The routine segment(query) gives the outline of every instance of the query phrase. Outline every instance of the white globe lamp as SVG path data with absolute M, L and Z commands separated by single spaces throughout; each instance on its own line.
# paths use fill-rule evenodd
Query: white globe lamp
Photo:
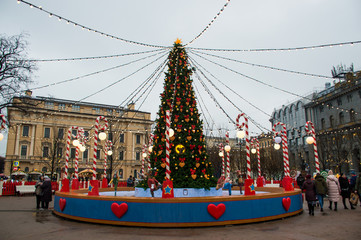
M 281 143 L 282 139 L 282 138 L 278 136 L 276 137 L 275 137 L 274 141 L 276 141 L 274 142 L 278 144 Z
M 142 154 L 143 158 L 146 158 L 148 156 L 146 155 L 148 154 L 144 153 Z
M 251 153 L 254 154 L 258 151 L 254 148 L 252 150 L 251 148 Z
M 153 146 L 149 146 L 148 151 L 151 152 L 152 152 L 153 148 Z
M 169 130 L 169 137 L 173 137 L 174 135 L 174 131 L 171 127 Z
M 83 152 L 86 150 L 86 147 L 83 145 L 80 146 L 80 151 Z
M 231 148 L 230 145 L 226 145 L 224 148 L 226 152 L 230 152 Z
M 238 133 L 236 134 L 238 138 L 242 139 L 243 138 L 245 137 L 245 131 L 244 130 L 240 130 L 236 132 Z
M 73 140 L 72 144 L 74 144 L 72 145 L 76 147 L 79 146 L 80 143 L 78 139 L 74 139 L 76 140 Z
M 113 153 L 112 149 L 111 151 L 110 149 L 107 153 L 108 156 L 111 156 Z
M 219 152 L 219 156 L 222 157 L 224 156 L 224 153 L 223 152 Z
M 306 138 L 306 142 L 309 144 L 313 144 L 314 142 L 314 137 L 310 136 Z
M 99 139 L 101 140 L 105 140 L 106 138 L 106 133 L 104 132 L 100 132 L 99 135 Z
M 277 150 L 281 149 L 280 148 L 280 144 L 276 143 L 274 145 L 274 149 Z

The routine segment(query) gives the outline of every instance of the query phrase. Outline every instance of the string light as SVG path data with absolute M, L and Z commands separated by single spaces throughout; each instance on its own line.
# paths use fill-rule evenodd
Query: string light
M 50 15 L 49 16 L 49 17 L 54 16 L 58 18 L 64 19 L 64 20 L 74 24 L 74 26 L 81 27 L 83 30 L 86 29 L 93 32 L 98 34 L 102 36 L 109 37 L 109 38 L 119 40 L 127 43 L 144 46 L 148 47 L 159 48 L 168 48 L 170 47 L 156 45 L 139 42 L 134 41 L 125 39 L 108 34 L 85 26 L 68 19 L 48 11 L 42 8 L 25 1 L 21 0 L 18 0 L 18 1 L 37 9 Z
M 195 38 L 185 45 L 185 47 L 188 45 L 192 44 L 193 42 L 199 38 L 205 33 L 218 17 L 224 10 L 228 5 L 228 4 L 230 1 L 231 0 L 227 0 L 223 7 L 221 9 L 217 14 L 218 15 L 215 15 L 208 25 L 198 34 Z
M 354 41 L 338 43 L 332 43 L 320 45 L 308 46 L 299 47 L 287 48 L 280 48 L 260 49 L 217 49 L 205 48 L 201 48 L 187 47 L 190 49 L 200 50 L 209 51 L 214 51 L 233 52 L 269 52 L 288 51 L 307 50 L 311 49 L 312 50 L 319 48 L 332 47 L 341 47 L 345 45 L 353 46 L 355 44 L 360 44 L 361 40 L 358 40 Z

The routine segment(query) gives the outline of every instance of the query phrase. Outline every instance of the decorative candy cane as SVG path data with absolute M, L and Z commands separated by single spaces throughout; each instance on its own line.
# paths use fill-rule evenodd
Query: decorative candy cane
M 228 151 L 226 151 L 226 177 L 228 177 L 229 179 L 230 175 L 230 156 Z M 229 145 L 229 131 L 227 131 L 225 137 L 226 135 L 226 145 Z
M 98 139 L 99 123 L 100 120 L 104 120 L 105 124 L 103 128 L 99 129 L 105 131 L 108 127 L 108 123 L 107 119 L 103 116 L 100 116 L 96 118 L 96 120 L 94 130 L 94 141 L 93 158 L 93 180 L 96 180 L 96 171 L 97 153 L 97 143 Z
M 142 161 L 141 174 L 143 174 L 144 176 L 145 170 L 145 159 L 144 154 L 146 150 L 147 145 L 145 144 L 144 143 L 142 150 Z
M 169 151 L 170 145 L 169 138 L 170 120 L 170 112 L 168 109 L 166 112 L 166 177 L 169 181 L 170 179 L 170 162 Z
M 237 128 L 240 130 L 244 127 L 246 143 L 246 151 L 247 169 L 247 178 L 250 179 L 251 177 L 251 170 L 250 153 L 250 144 L 248 126 L 248 119 L 244 113 L 242 113 L 237 116 L 236 121 Z M 240 126 L 239 122 L 239 119 L 242 115 L 243 116 L 245 120 Z
M 220 143 L 219 146 L 220 153 L 222 153 L 222 175 L 220 176 L 225 176 L 225 166 L 224 151 L 224 147 L 222 143 Z
M 0 114 L 1 120 L 2 121 L 1 124 L 0 130 L 7 128 L 6 127 L 6 119 L 4 115 Z
M 258 164 L 258 176 L 261 176 L 260 156 L 259 141 L 257 138 L 252 138 L 251 141 L 252 146 L 256 148 L 257 158 L 258 162 L 257 166 Z
M 113 145 L 111 140 L 106 140 L 105 144 L 104 153 L 105 151 L 104 167 L 104 175 L 106 178 L 107 166 L 107 161 L 108 151 L 110 151 L 111 150 Z
M 318 173 L 320 172 L 319 161 L 317 148 L 316 137 L 314 125 L 311 121 L 307 121 L 305 127 L 307 133 L 313 138 L 314 154 L 315 158 L 315 162 L 316 172 Z M 311 126 L 311 129 L 308 127 Z
M 154 135 L 152 134 L 150 134 L 149 138 L 148 149 L 148 157 L 147 161 L 148 165 L 148 173 L 151 169 L 150 157 L 151 151 L 149 149 L 149 148 L 153 146 L 153 139 Z
M 281 122 L 278 122 L 274 124 L 272 130 L 275 134 L 275 136 L 280 135 L 282 136 L 282 146 L 283 154 L 284 168 L 284 172 L 285 176 L 290 176 L 289 163 L 288 151 L 287 134 L 286 126 L 285 124 Z M 276 132 L 275 128 L 276 128 L 277 125 L 281 125 L 282 126 L 282 130 L 280 132 Z
M 77 130 L 77 135 L 72 137 L 77 139 L 81 138 L 81 137 L 84 133 L 84 129 L 80 127 L 74 126 L 73 126 L 68 129 L 67 146 L 66 145 L 65 167 L 65 172 L 64 179 L 68 177 L 69 158 L 70 152 L 70 143 L 72 135 L 72 130 L 75 129 Z M 78 151 L 78 147 L 76 147 L 75 166 L 76 177 L 77 177 L 78 165 L 78 158 L 79 154 Z

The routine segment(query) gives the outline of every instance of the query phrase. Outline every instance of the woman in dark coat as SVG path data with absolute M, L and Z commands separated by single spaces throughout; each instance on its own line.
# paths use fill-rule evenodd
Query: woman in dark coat
M 306 201 L 308 202 L 309 214 L 313 216 L 314 214 L 314 207 L 316 203 L 317 199 L 316 198 L 316 190 L 314 182 L 311 179 L 311 175 L 307 175 L 306 178 L 306 180 L 303 185 L 302 189 L 306 190 L 305 191 Z
M 323 212 L 324 197 L 327 193 L 328 192 L 327 185 L 325 178 L 319 173 L 317 173 L 314 183 L 315 183 L 317 197 L 321 208 L 321 212 Z
M 36 191 L 35 189 L 36 199 L 36 208 L 39 209 L 40 207 L 41 200 L 43 193 L 41 188 L 42 182 L 43 184 L 44 177 L 41 175 L 40 174 L 39 180 L 36 182 L 35 187 Z
M 346 198 L 348 198 L 349 200 L 350 201 L 350 197 L 351 192 L 348 179 L 347 178 L 345 174 L 341 174 L 341 177 L 339 177 L 339 182 L 341 190 L 341 194 L 344 207 L 344 209 L 348 209 L 345 202 Z M 349 201 L 351 208 L 351 209 L 355 209 L 351 203 Z
M 53 201 L 52 200 L 52 188 L 50 179 L 47 175 L 46 177 L 45 175 L 43 184 L 41 186 L 43 193 L 43 195 L 41 199 L 42 201 L 42 208 L 47 209 L 48 209 L 49 205 L 49 202 Z

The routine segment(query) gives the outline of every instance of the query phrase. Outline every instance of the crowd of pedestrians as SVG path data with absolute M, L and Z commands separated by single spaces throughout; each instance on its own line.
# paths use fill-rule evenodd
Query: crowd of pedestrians
M 308 205 L 309 214 L 313 216 L 314 214 L 314 210 L 316 205 L 320 205 L 320 211 L 323 212 L 324 210 L 324 199 L 327 198 L 329 202 L 329 209 L 332 210 L 337 211 L 338 207 L 338 202 L 342 197 L 342 201 L 344 209 L 349 209 L 347 206 L 348 204 L 351 209 L 355 209 L 358 201 L 354 199 L 360 199 L 361 187 L 361 172 L 358 177 L 354 172 L 351 173 L 351 177 L 352 178 L 348 179 L 345 173 L 341 173 L 338 179 L 334 174 L 332 170 L 329 170 L 327 178 L 323 177 L 320 173 L 317 173 L 313 180 L 311 175 L 303 176 L 306 174 L 304 172 L 297 177 L 297 183 L 301 189 L 305 194 L 305 199 Z

